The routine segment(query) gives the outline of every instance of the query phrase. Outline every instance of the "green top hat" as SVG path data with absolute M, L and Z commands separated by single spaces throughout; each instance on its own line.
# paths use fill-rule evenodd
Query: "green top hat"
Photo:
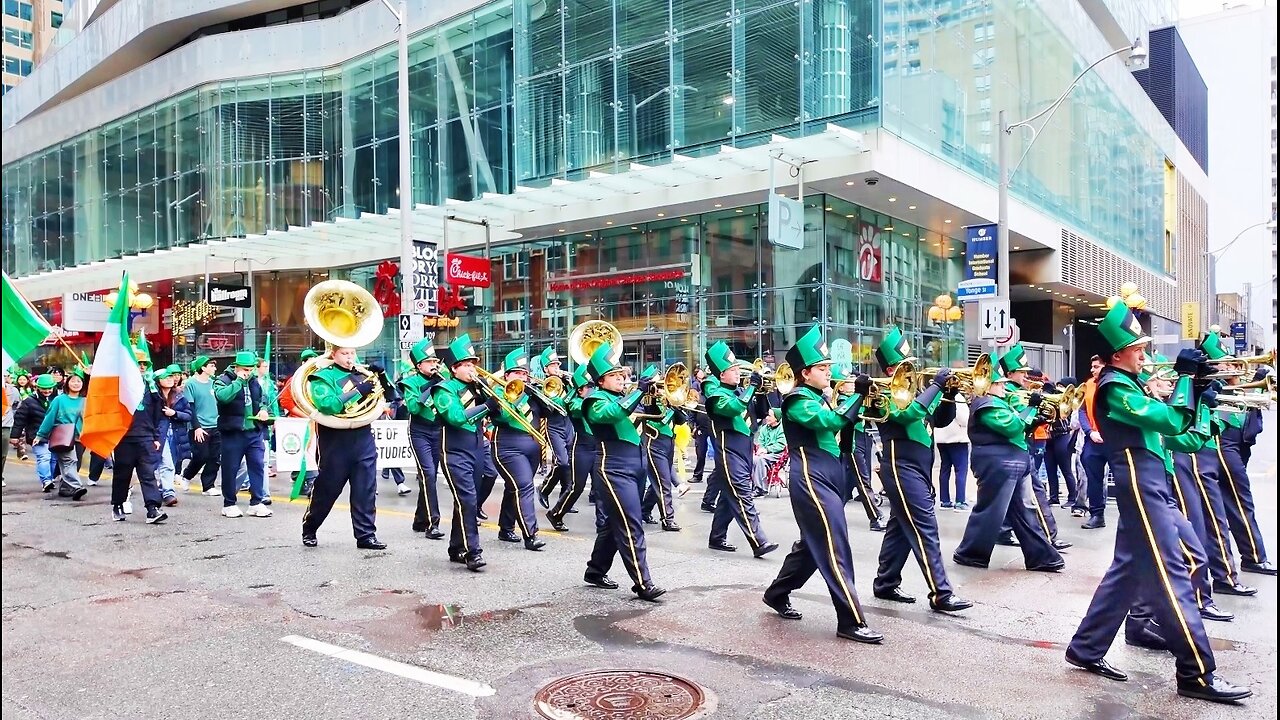
M 574 388 L 581 388 L 590 385 L 592 381 L 589 376 L 588 370 L 588 366 L 584 364 L 577 367 L 572 374 L 572 380 Z
M 1205 336 L 1200 345 L 1201 350 L 1205 352 L 1211 360 L 1215 360 L 1230 357 L 1232 354 L 1223 347 L 1221 334 L 1214 332 L 1210 332 Z
M 144 338 L 139 344 L 134 347 L 134 354 L 135 360 L 139 363 L 144 363 L 151 364 L 151 359 L 149 354 L 149 350 Z
M 832 363 L 820 326 L 814 325 L 802 336 L 797 340 L 796 344 L 786 352 L 786 361 L 797 374 L 801 370 L 821 364 L 828 364 Z
M 446 346 L 437 350 L 437 354 L 447 367 L 451 367 L 468 360 L 478 361 L 479 357 L 474 348 L 470 333 L 464 333 L 455 339 Z
M 561 362 L 560 356 L 556 352 L 554 347 L 549 346 L 542 351 L 539 355 L 540 366 L 545 369 L 547 367 L 551 364 Z
M 622 370 L 621 366 L 614 364 L 611 359 L 612 349 L 610 343 L 602 343 L 592 354 L 587 364 L 587 373 L 592 382 L 599 383 L 604 376 L 610 373 Z
M 210 357 L 201 354 L 192 360 L 189 366 L 191 373 L 199 373 L 210 361 Z
M 502 372 L 520 371 L 529 372 L 529 364 L 528 355 L 522 346 L 508 353 L 504 358 Z
M 738 361 L 734 354 L 726 342 L 722 341 L 718 341 L 709 347 L 704 356 L 705 361 L 713 375 L 718 376 L 726 370 L 734 366 Z
M 48 390 L 52 390 L 56 388 L 57 384 L 55 380 L 48 374 L 43 374 L 36 377 L 34 384 L 37 389 Z
M 643 379 L 656 378 L 659 371 L 659 366 L 655 363 L 651 363 L 643 370 L 640 376 Z
M 299 358 L 301 362 L 305 362 L 308 360 L 319 356 L 319 353 L 315 349 L 311 348 L 307 348 L 300 352 Z
M 69 373 L 69 377 L 74 376 L 78 377 L 82 380 L 88 380 L 89 366 L 78 365 Z
M 246 350 L 237 352 L 234 358 L 233 365 L 237 367 L 248 367 L 252 368 L 257 366 L 258 360 L 256 353 L 253 351 Z
M 29 376 L 30 374 L 28 370 L 19 366 L 15 366 L 10 369 L 10 372 L 15 379 L 20 376 Z
M 916 362 L 917 358 L 913 356 L 908 341 L 901 331 L 897 326 L 890 326 L 886 328 L 884 338 L 875 351 L 875 355 L 883 371 L 887 372 L 888 368 L 904 362 Z
M 1113 353 L 1135 345 L 1150 343 L 1152 339 L 1145 335 L 1140 323 L 1129 307 L 1122 302 L 1117 302 L 1108 311 L 1098 326 L 1098 330 L 1107 346 Z
M 413 345 L 410 351 L 410 359 L 415 366 L 425 360 L 437 358 L 436 352 L 429 339 L 422 339 Z
M 1018 371 L 1026 371 L 1032 368 L 1027 362 L 1024 348 L 1019 341 L 1011 347 L 999 358 L 998 364 L 1002 373 L 1006 376 Z

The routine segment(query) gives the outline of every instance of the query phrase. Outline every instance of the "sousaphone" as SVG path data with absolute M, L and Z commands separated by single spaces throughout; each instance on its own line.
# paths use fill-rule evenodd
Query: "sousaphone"
M 312 374 L 335 364 L 330 354 L 335 347 L 359 348 L 374 342 L 381 333 L 384 319 L 379 303 L 367 290 L 352 282 L 341 280 L 328 280 L 311 287 L 304 300 L 304 315 L 307 326 L 328 345 L 326 354 L 309 359 L 292 377 L 290 387 L 298 411 L 320 425 L 338 429 L 348 429 L 366 426 L 383 415 L 387 405 L 384 396 L 383 384 L 376 374 L 363 365 L 355 365 L 355 371 L 373 381 L 374 391 L 338 415 L 327 415 L 318 411 L 311 400 L 309 380 Z

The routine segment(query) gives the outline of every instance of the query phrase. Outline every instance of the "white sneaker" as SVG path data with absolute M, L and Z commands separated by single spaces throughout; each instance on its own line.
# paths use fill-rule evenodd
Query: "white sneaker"
M 251 517 L 258 517 L 260 518 L 271 517 L 273 514 L 272 510 L 268 507 L 259 503 L 258 505 L 250 505 L 247 515 Z
M 190 483 L 183 476 L 179 476 L 174 480 L 175 488 L 178 490 L 184 492 L 188 491 L 190 487 Z
M 237 505 L 223 507 L 221 511 L 222 516 L 229 518 L 239 518 L 243 516 L 243 513 Z
M 133 513 L 133 507 L 130 501 L 126 500 L 122 505 L 123 513 L 127 515 Z
M 408 487 L 407 483 L 403 483 L 398 486 L 398 495 L 406 495 L 411 493 L 412 491 L 410 487 Z
M 99 483 L 99 481 L 93 480 L 88 480 L 86 481 L 88 486 L 97 486 Z
M 212 488 L 201 492 L 203 496 L 215 497 L 216 496 L 221 496 L 221 491 L 216 488 Z

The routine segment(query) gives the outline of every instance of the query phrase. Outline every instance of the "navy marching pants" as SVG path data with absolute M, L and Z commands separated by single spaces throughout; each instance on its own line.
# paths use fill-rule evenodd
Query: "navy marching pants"
M 872 469 L 871 460 L 873 444 L 869 432 L 855 432 L 853 452 L 848 460 L 850 486 L 843 497 L 847 501 L 858 496 L 870 522 L 881 522 L 880 512 L 875 502 L 877 498 L 872 486 Z
M 873 587 L 876 592 L 884 593 L 898 587 L 902 581 L 901 573 L 908 557 L 914 554 L 926 580 L 930 597 L 936 601 L 951 595 L 952 590 L 943 565 L 932 493 L 931 468 L 933 457 L 932 449 L 906 439 L 888 439 L 882 454 L 881 476 L 891 510 L 879 558 L 879 566 Z
M 867 624 L 854 587 L 854 571 L 843 500 L 845 469 L 843 463 L 823 450 L 801 446 L 793 450 L 790 461 L 789 492 L 793 512 L 800 530 L 800 539 L 794 543 L 777 576 L 764 594 L 765 600 L 773 604 L 786 600 L 790 593 L 801 588 L 815 572 L 819 572 L 826 583 L 836 612 L 838 629 L 847 630 Z
M 674 521 L 673 488 L 675 484 L 673 476 L 674 437 L 660 434 L 655 437 L 647 435 L 641 440 L 648 488 L 643 497 L 642 510 L 644 516 L 648 518 L 656 505 L 659 510 L 661 521 L 665 523 Z
M 314 535 L 323 523 L 343 489 L 349 483 L 350 510 L 354 536 L 358 541 L 374 538 L 376 531 L 375 523 L 377 484 L 376 466 L 377 451 L 371 430 L 367 426 L 349 429 L 339 429 L 317 425 L 318 474 L 314 482 L 310 501 L 302 522 L 304 535 Z
M 1222 470 L 1216 447 L 1205 447 L 1190 457 L 1191 469 L 1203 502 L 1205 528 L 1211 537 L 1211 541 L 1204 546 L 1209 556 L 1211 567 L 1218 580 L 1233 584 L 1240 582 L 1238 566 L 1226 513 L 1220 480 Z
M 1227 520 L 1242 562 L 1259 564 L 1269 561 L 1260 529 L 1256 519 L 1250 481 L 1242 452 L 1242 445 L 1228 439 L 1229 434 L 1225 433 L 1220 440 L 1218 451 L 1220 463 L 1220 481 Z
M 1045 467 L 1047 476 L 1049 500 L 1051 504 L 1059 504 L 1061 498 L 1060 494 L 1059 473 L 1066 485 L 1068 503 L 1074 502 L 1076 483 L 1074 473 L 1074 433 L 1067 433 L 1051 437 L 1045 451 Z
M 596 498 L 597 514 L 597 534 L 588 567 L 590 573 L 610 566 L 613 554 L 618 554 L 634 584 L 633 592 L 650 584 L 645 535 L 641 517 L 641 501 L 639 492 L 643 482 L 643 459 L 640 447 L 626 442 L 601 442 L 593 479 L 593 491 Z M 607 532 L 600 528 L 601 513 L 606 521 Z
M 592 435 L 585 433 L 574 433 L 570 449 L 570 463 L 566 471 L 571 483 L 561 494 L 547 514 L 551 517 L 560 520 L 569 512 L 584 491 L 598 458 L 599 445 Z M 597 521 L 600 517 L 601 503 L 595 503 L 597 508 Z
M 752 480 L 752 443 L 750 437 L 737 433 L 722 431 L 717 436 L 718 461 L 712 476 L 713 484 L 719 477 L 720 491 L 712 520 L 709 543 L 725 543 L 730 520 L 736 520 L 753 551 L 767 544 L 768 540 L 760 525 L 758 512 L 755 507 Z
M 533 475 L 541 461 L 542 454 L 541 445 L 528 433 L 505 426 L 495 426 L 492 448 L 494 464 L 505 486 L 498 524 L 500 530 L 512 530 L 518 525 L 522 537 L 527 540 L 534 537 L 538 530 L 534 497 L 535 493 Z
M 1205 488 L 1211 483 L 1216 486 L 1216 469 L 1212 470 L 1213 476 L 1207 480 L 1199 471 L 1200 465 L 1199 454 L 1173 453 L 1175 472 L 1173 480 L 1173 490 L 1180 511 L 1187 520 L 1195 534 L 1206 556 L 1205 560 L 1214 581 L 1235 585 L 1238 581 L 1238 573 L 1224 521 L 1220 524 L 1216 517 L 1223 517 L 1221 507 L 1221 496 L 1217 496 L 1218 516 L 1214 516 L 1213 501 L 1205 496 Z M 1217 464 L 1216 454 L 1212 456 L 1213 466 Z
M 410 429 L 410 438 L 413 448 L 417 465 L 419 490 L 412 527 L 415 532 L 423 532 L 433 526 L 438 526 L 441 516 L 439 507 L 437 481 L 440 462 L 439 452 L 442 428 L 438 425 L 424 425 L 416 427 L 411 420 Z
M 1034 506 L 1036 502 L 1030 487 L 1031 457 L 1015 445 L 973 445 L 971 466 L 977 479 L 977 498 L 968 519 L 963 539 L 954 554 L 956 558 L 988 566 L 1002 527 L 1007 520 L 1019 542 L 1026 569 L 1045 568 L 1064 564 L 1061 555 L 1053 546 Z
M 482 551 L 477 524 L 477 487 L 481 483 L 485 465 L 485 446 L 483 434 L 480 430 L 468 431 L 450 426 L 444 426 L 441 436 L 440 466 L 446 482 L 455 500 L 452 515 L 450 541 L 448 551 L 451 558 L 465 557 L 480 558 Z
M 1217 666 L 1199 612 L 1181 537 L 1195 535 L 1184 517 L 1173 506 L 1163 462 L 1148 451 L 1125 448 L 1111 454 L 1109 459 L 1116 482 L 1116 497 L 1119 517 L 1113 563 L 1105 574 L 1068 649 L 1075 656 L 1087 662 L 1103 658 L 1132 607 L 1140 601 L 1147 602 L 1175 659 L 1178 678 L 1208 682 Z
M 1104 447 L 1086 439 L 1081 456 L 1081 462 L 1087 476 L 1087 505 L 1089 517 L 1104 518 L 1107 496 L 1107 489 L 1105 477 L 1105 469 L 1108 462 Z

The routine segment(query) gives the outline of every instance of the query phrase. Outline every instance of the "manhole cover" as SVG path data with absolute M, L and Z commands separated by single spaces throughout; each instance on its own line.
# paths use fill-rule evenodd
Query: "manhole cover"
M 704 706 L 705 692 L 692 681 L 668 674 L 646 671 L 605 670 L 577 674 L 556 680 L 542 688 L 535 696 L 535 708 L 542 717 L 551 720 L 683 720 L 693 717 Z

